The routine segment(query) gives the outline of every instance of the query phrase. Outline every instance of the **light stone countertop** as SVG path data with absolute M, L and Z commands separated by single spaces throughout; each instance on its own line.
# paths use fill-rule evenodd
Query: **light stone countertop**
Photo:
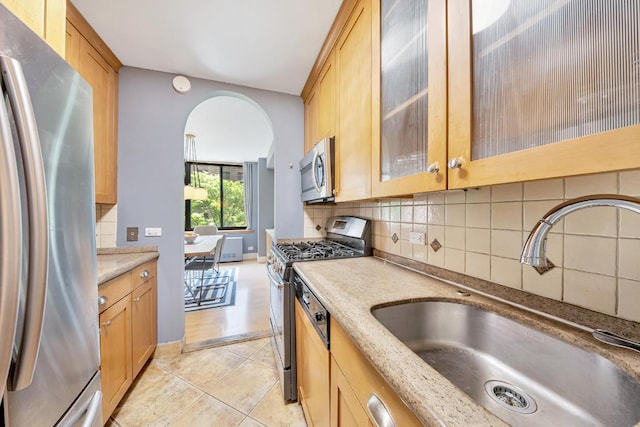
M 373 257 L 294 263 L 294 268 L 317 295 L 332 317 L 341 325 L 372 364 L 425 425 L 453 425 L 494 426 L 506 424 L 480 406 L 403 344 L 370 314 L 372 307 L 398 301 L 430 299 L 456 301 L 489 309 L 507 317 L 538 329 L 608 358 L 633 377 L 640 381 L 640 358 L 636 352 L 598 343 L 588 332 L 527 312 L 477 294 L 466 297 L 456 294 L 459 288 L 423 274 Z M 567 313 L 575 318 L 581 319 L 592 314 L 598 320 L 602 315 L 562 303 L 547 301 L 557 310 L 557 305 L 566 306 Z M 633 329 L 638 323 L 621 321 L 623 327 Z M 539 304 L 547 299 L 536 297 Z M 613 319 L 611 324 L 616 324 L 617 319 Z
M 97 269 L 98 285 L 101 285 L 110 280 L 131 270 L 148 261 L 158 258 L 159 254 L 156 246 L 148 246 L 144 247 L 126 247 L 120 248 L 98 249 L 97 262 Z

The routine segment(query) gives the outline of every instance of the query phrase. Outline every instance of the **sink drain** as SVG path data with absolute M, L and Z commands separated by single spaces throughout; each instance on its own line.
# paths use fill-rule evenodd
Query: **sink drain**
M 523 414 L 529 414 L 535 412 L 537 409 L 537 405 L 533 398 L 519 388 L 505 382 L 492 380 L 485 383 L 485 390 L 492 399 L 501 406 L 511 411 Z

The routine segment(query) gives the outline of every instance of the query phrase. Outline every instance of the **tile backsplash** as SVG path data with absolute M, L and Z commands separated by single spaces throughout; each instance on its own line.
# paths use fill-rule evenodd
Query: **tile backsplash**
M 568 199 L 591 194 L 619 194 L 640 197 L 640 170 L 501 185 L 465 190 L 454 190 L 416 195 L 411 199 L 393 199 L 374 202 L 350 203 L 305 208 L 305 237 L 316 237 L 323 233 L 313 227 L 331 215 L 355 215 L 373 220 L 374 247 L 380 250 L 496 283 L 619 317 L 640 322 L 640 215 L 611 207 L 591 208 L 572 213 L 551 229 L 547 244 L 547 256 L 556 267 L 540 276 L 532 267 L 520 265 L 519 258 L 522 246 L 534 224 L 551 208 Z M 415 245 L 408 242 L 411 231 L 426 233 L 426 245 Z
M 117 215 L 117 205 L 106 205 L 96 204 L 96 244 L 97 248 L 109 248 L 116 247 Z

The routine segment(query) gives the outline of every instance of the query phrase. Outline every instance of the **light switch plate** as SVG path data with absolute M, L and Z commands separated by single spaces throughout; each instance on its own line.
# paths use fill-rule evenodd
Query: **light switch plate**
M 425 245 L 426 240 L 425 237 L 425 233 L 419 232 L 410 232 L 410 238 L 409 240 L 411 244 L 421 245 Z
M 159 227 L 155 227 L 157 228 L 145 228 L 145 236 L 148 237 L 160 237 L 162 234 L 162 229 Z

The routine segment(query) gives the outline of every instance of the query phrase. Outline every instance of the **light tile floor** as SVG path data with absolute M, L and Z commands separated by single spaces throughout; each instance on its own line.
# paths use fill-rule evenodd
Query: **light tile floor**
M 254 427 L 306 427 L 300 404 L 284 405 L 271 346 L 268 338 L 259 339 L 191 352 L 168 358 L 155 359 L 145 368 L 113 414 L 107 426 L 115 427 L 154 426 L 224 427 L 229 426 Z

